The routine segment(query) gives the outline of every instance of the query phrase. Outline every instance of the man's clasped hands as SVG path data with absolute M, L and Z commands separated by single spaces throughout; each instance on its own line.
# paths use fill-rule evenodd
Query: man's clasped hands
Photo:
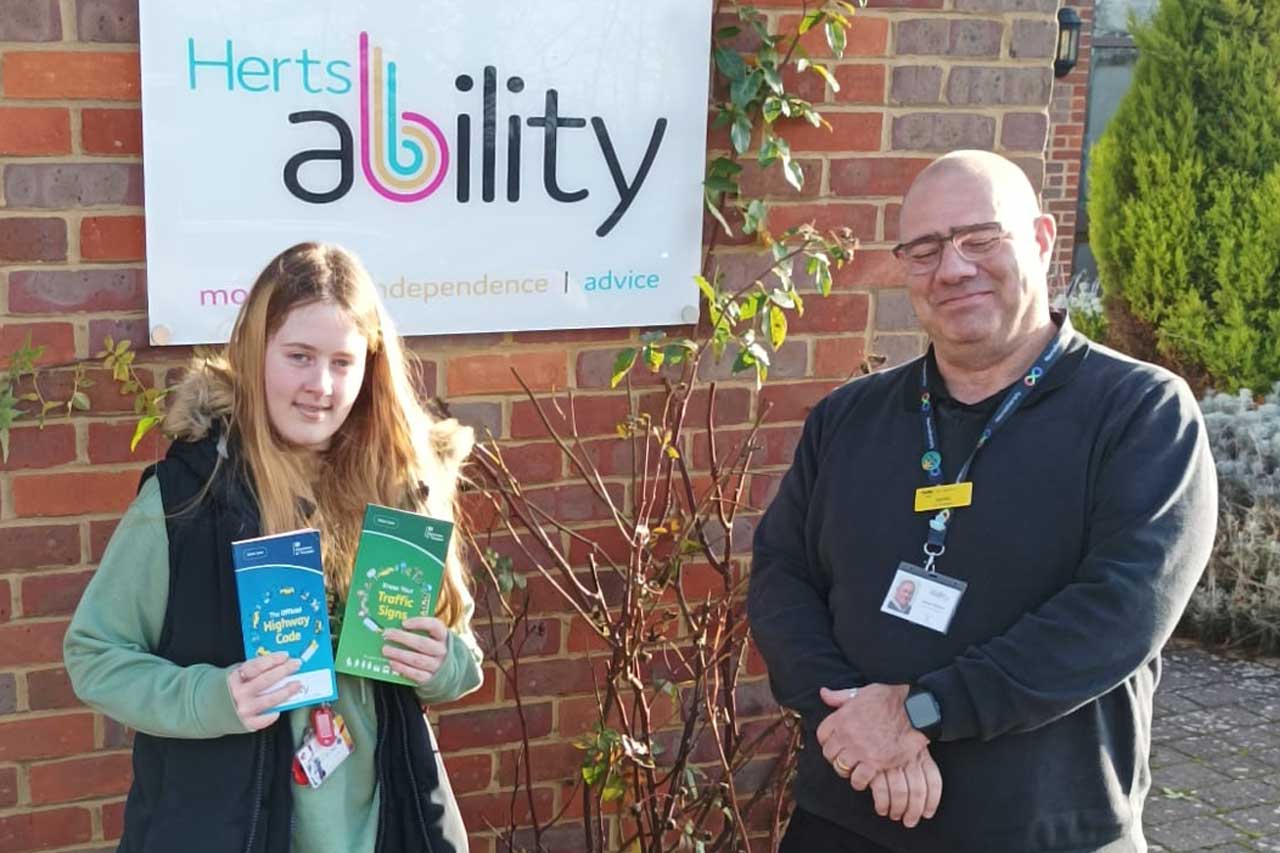
M 928 738 L 910 724 L 904 706 L 908 685 L 871 684 L 857 689 L 833 690 L 821 688 L 823 702 L 835 709 L 817 728 L 817 737 L 824 756 L 839 776 L 846 778 L 856 791 L 871 789 L 877 813 L 903 823 L 908 828 L 915 827 L 922 818 L 933 818 L 942 794 L 941 774 L 928 749 Z

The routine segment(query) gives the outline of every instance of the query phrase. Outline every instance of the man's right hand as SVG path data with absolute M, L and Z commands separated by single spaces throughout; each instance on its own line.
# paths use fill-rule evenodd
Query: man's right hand
M 928 819 L 933 817 L 939 804 L 943 787 L 940 771 L 926 747 L 903 766 L 884 771 L 875 776 L 870 785 L 877 813 L 896 821 L 901 821 L 906 828 L 914 828 L 922 818 Z
M 269 709 L 286 702 L 303 688 L 299 682 L 290 683 L 278 689 L 273 689 L 279 682 L 298 671 L 302 661 L 283 652 L 277 652 L 270 655 L 260 656 L 227 670 L 227 683 L 236 713 L 247 732 L 258 731 L 274 723 L 279 717 L 279 712 L 266 713 Z

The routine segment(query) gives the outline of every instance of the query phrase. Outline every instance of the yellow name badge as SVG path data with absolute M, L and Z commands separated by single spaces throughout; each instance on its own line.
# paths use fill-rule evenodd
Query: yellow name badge
M 970 506 L 972 502 L 973 485 L 972 481 L 956 484 L 916 489 L 914 509 L 919 512 Z

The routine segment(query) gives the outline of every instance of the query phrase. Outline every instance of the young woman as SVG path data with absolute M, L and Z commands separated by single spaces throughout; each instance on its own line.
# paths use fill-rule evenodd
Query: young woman
M 331 618 L 342 614 L 366 503 L 405 507 L 451 520 L 460 464 L 471 449 L 472 431 L 450 420 L 433 422 L 417 403 L 401 348 L 368 275 L 354 257 L 338 247 L 309 243 L 287 249 L 262 271 L 240 313 L 223 356 L 199 361 L 169 397 L 164 430 L 175 439 L 164 460 L 145 473 L 139 493 L 117 528 L 72 620 L 65 642 L 65 661 L 76 693 L 86 703 L 138 731 L 120 851 L 190 851 L 268 853 L 465 851 L 468 843 L 421 706 L 451 701 L 479 687 L 481 655 L 469 627 L 472 610 L 454 536 L 436 618 L 415 617 L 384 633 L 392 669 L 416 683 L 413 689 L 339 674 L 334 712 L 343 716 L 355 750 L 317 789 L 294 783 L 290 769 L 312 709 L 266 713 L 292 695 L 296 685 L 277 686 L 298 664 L 280 655 L 245 662 L 232 562 L 231 541 L 310 527 L 320 530 Z

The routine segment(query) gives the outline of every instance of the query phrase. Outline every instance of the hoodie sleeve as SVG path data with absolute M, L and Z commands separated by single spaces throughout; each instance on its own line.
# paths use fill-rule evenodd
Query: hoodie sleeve
M 793 463 L 755 533 L 747 606 L 752 636 L 767 665 L 772 690 L 779 703 L 800 713 L 808 725 L 816 726 L 830 711 L 819 695 L 819 688 L 840 689 L 864 685 L 867 679 L 844 657 L 835 640 L 830 610 L 826 604 L 831 582 L 822 572 L 808 546 L 806 532 L 812 494 L 820 462 L 822 422 L 831 404 L 829 397 L 818 404 L 807 419 Z
M 158 644 L 167 609 L 169 574 L 169 547 L 159 482 L 153 477 L 146 482 L 120 522 L 78 606 L 64 640 L 64 660 L 73 687 L 80 700 L 127 726 L 151 735 L 178 738 L 212 738 L 245 731 L 235 711 L 226 682 L 226 670 L 212 665 L 179 666 L 152 653 Z

